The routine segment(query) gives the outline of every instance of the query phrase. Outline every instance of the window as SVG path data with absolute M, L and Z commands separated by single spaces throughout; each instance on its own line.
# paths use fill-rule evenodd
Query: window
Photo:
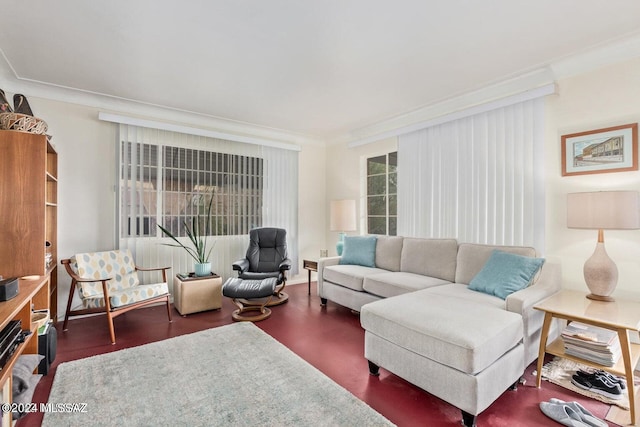
M 183 243 L 189 242 L 181 223 L 191 220 L 198 212 L 204 213 L 212 200 L 211 242 L 215 245 L 209 259 L 216 273 L 226 278 L 235 274 L 231 264 L 246 254 L 248 234 L 251 228 L 268 226 L 286 229 L 288 250 L 293 265 L 291 275 L 298 274 L 298 150 L 244 142 L 128 124 L 120 124 L 117 138 L 119 181 L 117 194 L 118 222 L 116 239 L 118 248 L 131 250 L 142 265 L 171 265 L 174 272 L 193 272 L 193 260 L 186 251 L 166 246 L 172 241 L 159 230 L 158 223 L 167 228 Z M 150 280 L 152 273 L 142 273 Z
M 367 173 L 367 229 L 369 234 L 392 235 L 397 235 L 397 151 L 384 155 L 368 158 L 366 163 Z
M 247 235 L 250 229 L 262 225 L 263 182 L 263 159 L 255 157 L 186 148 L 127 142 L 122 141 L 121 199 L 123 219 L 121 229 L 122 237 L 156 236 L 160 232 L 156 224 L 161 224 L 177 237 L 184 237 L 183 221 L 190 219 L 198 213 L 204 215 L 213 197 L 211 226 L 213 236 Z

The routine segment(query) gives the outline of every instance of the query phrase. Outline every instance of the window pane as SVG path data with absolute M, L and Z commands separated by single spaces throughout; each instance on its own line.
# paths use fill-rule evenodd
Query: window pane
M 391 173 L 390 172 L 388 182 L 389 180 L 389 194 L 397 194 L 397 173 Z
M 397 213 L 397 152 L 393 152 L 386 155 L 374 157 L 367 159 L 367 203 L 368 229 L 369 233 L 396 235 Z
M 394 153 L 389 153 L 389 173 L 393 173 L 397 172 L 397 152 L 392 152 Z
M 395 195 L 391 195 L 388 197 L 389 203 L 389 215 L 397 215 L 397 196 Z
M 383 196 L 373 196 L 368 198 L 368 215 L 386 215 L 386 198 Z
M 389 218 L 389 230 L 388 234 L 392 236 L 398 235 L 397 234 L 397 217 L 393 216 Z
M 368 234 L 375 234 L 386 235 L 386 217 L 374 217 L 368 216 Z
M 386 156 L 384 155 L 367 159 L 367 175 L 382 174 L 386 173 Z
M 367 180 L 367 184 L 368 190 L 367 188 L 368 195 L 386 195 L 386 175 L 376 175 L 374 176 L 369 176 Z

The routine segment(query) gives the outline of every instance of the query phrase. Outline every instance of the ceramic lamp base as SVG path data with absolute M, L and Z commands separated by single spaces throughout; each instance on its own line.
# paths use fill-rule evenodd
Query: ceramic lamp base
M 586 284 L 591 293 L 587 298 L 602 301 L 613 301 L 614 299 L 610 296 L 616 288 L 618 276 L 618 272 L 616 264 L 609 258 L 604 246 L 604 242 L 599 241 L 593 254 L 585 263 L 583 271 Z
M 603 296 L 592 294 L 588 294 L 586 297 L 589 299 L 599 301 L 612 302 L 616 300 L 612 297 L 608 296 Z
M 341 256 L 343 252 L 344 248 L 344 238 L 346 234 L 347 233 L 340 232 L 339 235 L 339 239 L 337 243 L 336 244 L 336 251 L 338 256 Z

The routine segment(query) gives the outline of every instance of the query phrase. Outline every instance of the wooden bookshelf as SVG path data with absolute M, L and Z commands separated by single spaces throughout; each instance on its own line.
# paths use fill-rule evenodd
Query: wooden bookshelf
M 0 130 L 0 273 L 4 278 L 30 276 L 51 276 L 49 287 L 49 303 L 52 319 L 57 320 L 57 254 L 58 160 L 56 151 L 46 136 L 16 131 Z M 44 259 L 48 251 L 51 255 L 51 260 L 48 265 Z
M 19 356 L 23 354 L 38 354 L 37 325 L 32 322 L 32 314 L 33 310 L 49 309 L 50 293 L 50 275 L 45 275 L 29 280 L 19 279 L 19 294 L 11 300 L 0 302 L 0 330 L 4 329 L 12 320 L 20 320 L 22 330 L 30 330 L 31 334 L 18 346 L 13 354 L 7 361 L 0 371 L 0 388 L 2 392 L 1 403 L 12 403 L 11 389 L 12 370 Z M 2 426 L 11 426 L 11 413 L 2 415 Z

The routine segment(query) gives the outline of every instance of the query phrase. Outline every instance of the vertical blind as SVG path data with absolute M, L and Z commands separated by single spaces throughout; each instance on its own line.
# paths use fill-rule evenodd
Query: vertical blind
M 541 254 L 544 250 L 543 113 L 544 99 L 537 98 L 441 124 L 400 136 L 398 142 L 398 234 L 410 236 L 444 238 L 456 238 L 461 242 L 508 245 L 532 245 Z
M 232 263 L 245 255 L 249 242 L 248 233 L 251 228 L 262 226 L 286 228 L 289 255 L 293 262 L 292 274 L 297 274 L 298 233 L 297 220 L 298 151 L 238 142 L 131 125 L 120 124 L 118 141 L 118 201 L 118 247 L 131 249 L 139 265 L 169 265 L 173 267 L 172 274 L 193 271 L 194 260 L 182 249 L 162 245 L 171 242 L 156 225 L 162 225 L 178 236 L 184 236 L 182 221 L 191 219 L 197 212 L 204 213 L 212 197 L 213 226 L 209 242 L 215 245 L 210 257 L 213 270 L 224 278 L 233 276 Z M 187 246 L 188 237 L 178 237 Z

